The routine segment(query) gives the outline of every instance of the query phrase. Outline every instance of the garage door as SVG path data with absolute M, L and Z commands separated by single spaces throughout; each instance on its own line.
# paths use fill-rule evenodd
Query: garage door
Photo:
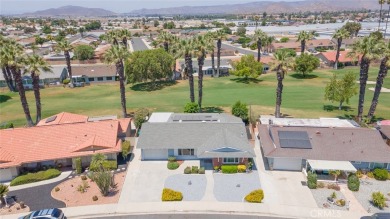
M 0 169 L 0 182 L 8 181 L 12 180 L 12 174 L 10 169 Z
M 166 149 L 142 149 L 142 156 L 143 160 L 166 160 L 168 157 L 168 150 Z
M 273 169 L 276 170 L 296 170 L 300 171 L 302 168 L 302 159 L 290 158 L 274 158 Z

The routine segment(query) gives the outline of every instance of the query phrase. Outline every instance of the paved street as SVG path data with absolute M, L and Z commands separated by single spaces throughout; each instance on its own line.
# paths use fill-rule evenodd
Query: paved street
M 262 216 L 246 215 L 242 215 L 220 214 L 152 214 L 150 215 L 135 215 L 119 216 L 115 216 L 105 217 L 103 218 L 122 219 L 270 219 L 274 218 L 283 219 L 289 219 L 285 217 L 278 217 Z M 91 219 L 97 217 L 90 217 Z
M 133 39 L 132 37 L 132 43 L 133 51 L 139 51 L 148 50 L 148 48 L 145 44 L 142 39 L 138 37 L 134 37 Z

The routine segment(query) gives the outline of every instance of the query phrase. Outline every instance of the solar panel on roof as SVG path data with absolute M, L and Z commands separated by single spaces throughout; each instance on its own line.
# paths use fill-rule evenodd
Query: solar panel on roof
M 217 121 L 217 119 L 212 117 L 211 115 L 176 115 L 173 117 L 173 121 L 191 122 L 194 122 L 199 121 L 197 122 L 206 121 Z
M 47 123 L 51 122 L 55 120 L 57 116 L 56 115 L 51 117 L 50 117 L 46 119 L 45 123 Z
M 287 148 L 306 149 L 311 149 L 312 147 L 309 137 L 306 131 L 278 131 L 279 140 L 281 148 Z

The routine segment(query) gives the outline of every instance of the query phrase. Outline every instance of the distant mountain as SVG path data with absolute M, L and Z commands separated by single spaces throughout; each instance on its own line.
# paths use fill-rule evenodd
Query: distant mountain
M 52 8 L 44 10 L 34 12 L 30 13 L 25 13 L 20 16 L 26 16 L 45 17 L 65 16 L 86 17 L 92 17 L 97 16 L 95 17 L 117 15 L 114 12 L 99 8 L 89 8 L 77 6 L 65 6 L 57 8 Z
M 379 9 L 379 5 L 377 0 L 304 0 L 306 1 L 286 2 L 282 1 L 278 2 L 266 1 L 248 3 L 238 4 L 233 4 L 209 6 L 190 6 L 154 9 L 143 9 L 131 11 L 129 14 L 138 15 L 167 15 L 190 14 L 241 14 L 266 12 L 270 13 L 302 12 L 311 11 L 332 11 L 349 10 L 372 9 Z

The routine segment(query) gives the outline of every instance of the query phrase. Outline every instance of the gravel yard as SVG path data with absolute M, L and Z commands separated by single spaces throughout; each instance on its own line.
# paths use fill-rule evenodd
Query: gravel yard
M 338 210 L 347 210 L 347 204 L 343 207 L 335 205 L 336 204 L 331 204 L 327 202 L 327 198 L 330 197 L 333 192 L 335 192 L 337 197 L 336 198 L 335 200 L 342 199 L 346 200 L 346 203 L 348 203 L 348 199 L 347 201 L 344 196 L 340 191 L 336 191 L 332 189 L 323 188 L 319 188 L 317 189 L 311 189 L 311 191 L 316 202 L 318 207 L 320 208 L 324 208 Z M 330 207 L 324 207 L 324 204 L 327 203 L 330 205 L 326 205 Z
M 380 181 L 373 179 L 363 179 L 365 180 L 360 180 L 362 181 L 369 182 L 367 183 L 362 183 L 361 182 L 359 191 L 353 193 L 365 210 L 370 209 L 372 213 L 381 212 L 390 212 L 390 207 L 385 208 L 381 210 L 381 209 L 378 208 L 373 206 L 370 201 L 371 201 L 371 196 L 373 192 L 375 192 L 379 191 L 384 194 L 387 199 L 388 200 L 390 200 L 390 196 L 388 195 L 390 192 L 390 181 Z M 387 205 L 390 206 L 390 201 L 388 201 L 387 200 Z
M 224 174 L 220 173 L 213 174 L 214 180 L 214 195 L 217 201 L 226 202 L 241 202 L 245 199 L 243 198 L 252 191 L 261 188 L 258 172 L 257 171 L 253 171 L 250 173 Z
M 165 182 L 164 186 L 165 188 L 169 188 L 180 192 L 183 194 L 183 201 L 200 201 L 203 197 L 205 194 L 205 192 L 207 184 L 207 180 L 205 175 L 203 174 L 176 174 L 178 175 L 173 175 L 168 177 Z

